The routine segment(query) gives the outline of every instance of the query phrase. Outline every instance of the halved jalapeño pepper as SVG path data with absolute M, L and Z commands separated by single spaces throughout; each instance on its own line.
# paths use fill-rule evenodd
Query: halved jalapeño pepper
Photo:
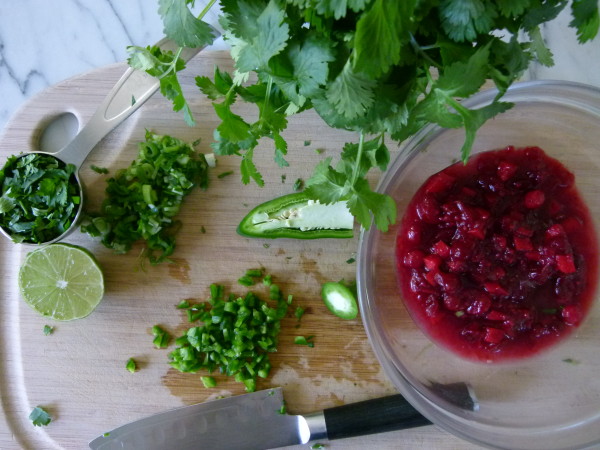
M 301 192 L 282 196 L 258 205 L 248 213 L 240 223 L 237 229 L 239 234 L 247 237 L 312 239 L 325 238 L 352 238 L 354 219 L 344 202 L 338 202 L 330 204 L 323 204 L 309 198 L 305 193 Z

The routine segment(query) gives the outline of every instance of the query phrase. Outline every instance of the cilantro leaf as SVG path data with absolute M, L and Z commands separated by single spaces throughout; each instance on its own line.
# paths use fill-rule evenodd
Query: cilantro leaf
M 543 65 L 549 67 L 554 66 L 554 61 L 552 53 L 547 47 L 543 39 L 539 26 L 537 26 L 528 32 L 531 42 L 531 49 L 535 55 L 538 62 Z
M 573 18 L 569 25 L 569 26 L 577 29 L 577 35 L 579 43 L 584 43 L 594 39 L 597 35 L 600 27 L 600 21 L 599 6 L 597 0 L 573 0 L 571 7 Z
M 370 0 L 317 0 L 316 5 L 316 9 L 318 13 L 326 17 L 333 16 L 336 20 L 345 17 L 350 9 L 355 12 L 357 12 L 363 9 Z
M 481 0 L 472 0 L 468 1 L 460 0 L 442 0 L 439 6 L 443 29 L 450 38 L 458 42 L 469 41 L 474 41 L 478 34 L 485 34 L 491 31 L 497 12 L 494 5 L 490 2 L 485 2 Z
M 327 99 L 335 108 L 338 113 L 347 119 L 353 119 L 365 113 L 368 108 L 374 103 L 374 89 L 377 83 L 361 73 L 355 73 L 350 62 L 348 60 L 343 69 L 330 85 L 326 93 Z
M 356 26 L 354 62 L 354 70 L 362 72 L 373 78 L 378 77 L 400 61 L 402 41 L 408 41 L 410 20 L 414 11 L 416 0 L 376 0 L 369 10 L 364 13 L 358 21 Z
M 248 184 L 251 178 L 256 182 L 258 186 L 264 186 L 264 181 L 261 174 L 257 169 L 253 161 L 253 147 L 243 154 L 242 159 L 240 166 L 243 184 Z
M 481 86 L 485 83 L 488 73 L 489 68 L 488 64 L 489 60 L 489 44 L 474 52 L 465 63 L 461 61 L 451 64 L 440 74 L 439 78 L 434 84 L 434 89 L 445 91 L 446 95 L 460 97 L 467 97 L 478 91 Z
M 178 46 L 183 47 L 195 48 L 211 44 L 215 37 L 214 31 L 209 25 L 195 17 L 190 11 L 185 0 L 159 0 L 159 13 L 163 20 L 165 35 L 177 43 Z
M 312 176 L 306 182 L 306 187 L 305 191 L 311 197 L 319 199 L 325 203 L 333 203 L 345 199 L 349 192 L 349 188 L 346 184 L 346 175 L 337 171 L 331 167 L 332 158 L 328 157 L 321 161 L 315 168 Z
M 266 67 L 270 59 L 281 52 L 286 46 L 289 35 L 289 27 L 285 20 L 285 11 L 279 8 L 274 0 L 271 0 L 266 7 L 255 20 L 256 22 L 252 28 L 252 34 L 248 33 L 242 33 L 246 36 L 237 36 L 245 40 L 245 44 L 239 50 L 236 60 L 236 68 L 242 72 L 249 72 L 257 69 Z M 247 18 L 238 17 L 228 19 L 232 21 L 236 19 L 247 24 Z M 240 7 L 247 4 L 241 0 Z
M 372 191 L 366 179 L 362 178 L 356 181 L 354 188 L 354 195 L 348 200 L 347 205 L 351 212 L 365 229 L 370 229 L 371 215 L 372 212 L 376 227 L 381 231 L 386 232 L 389 226 L 395 222 L 397 213 L 395 201 L 389 196 Z
M 288 52 L 288 56 L 293 68 L 293 73 L 292 77 L 296 91 L 301 95 L 305 97 L 314 95 L 319 92 L 320 87 L 327 82 L 329 71 L 328 63 L 334 60 L 333 53 L 329 42 L 323 39 L 319 39 L 313 34 L 309 34 L 304 42 L 300 43 L 295 43 L 290 46 Z
M 220 135 L 231 142 L 236 143 L 248 139 L 250 131 L 250 125 L 241 118 L 240 116 L 233 113 L 228 105 L 223 103 L 219 104 L 213 102 L 213 106 L 217 114 L 222 121 L 222 124 L 217 127 L 217 129 Z
M 517 17 L 523 14 L 530 6 L 531 0 L 496 0 L 499 12 L 504 16 L 509 18 L 512 17 Z

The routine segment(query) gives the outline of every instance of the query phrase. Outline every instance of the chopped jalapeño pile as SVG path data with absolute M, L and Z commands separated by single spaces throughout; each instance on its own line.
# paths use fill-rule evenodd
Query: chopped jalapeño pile
M 167 260 L 175 250 L 177 225 L 176 216 L 186 196 L 197 186 L 203 189 L 207 188 L 208 178 L 207 172 L 208 166 L 205 156 L 195 151 L 192 145 L 170 136 L 163 136 L 147 131 L 145 141 L 140 143 L 137 157 L 127 169 L 120 170 L 112 177 L 107 180 L 106 197 L 98 214 L 90 214 L 89 220 L 82 227 L 82 231 L 101 238 L 102 244 L 118 253 L 127 253 L 134 243 L 141 240 L 145 242 L 148 258 L 153 265 Z
M 244 384 L 247 391 L 252 392 L 256 390 L 257 379 L 268 377 L 271 367 L 269 353 L 277 351 L 281 321 L 286 316 L 291 300 L 291 296 L 285 297 L 278 285 L 272 282 L 271 277 L 267 275 L 263 279 L 263 285 L 268 289 L 269 301 L 262 300 L 254 292 L 248 292 L 243 296 L 238 296 L 232 293 L 226 295 L 224 286 L 215 284 L 210 285 L 210 296 L 206 302 L 198 305 L 186 304 L 178 304 L 179 309 L 195 310 L 195 314 L 187 314 L 190 320 L 203 322 L 201 325 L 192 327 L 176 340 L 177 347 L 170 353 L 171 366 L 182 372 L 197 372 L 204 369 L 210 374 L 216 372 L 229 376 L 233 376 L 235 380 Z M 206 387 L 214 387 L 217 381 L 211 376 L 205 376 L 200 379 Z M 252 275 L 257 275 L 253 270 Z

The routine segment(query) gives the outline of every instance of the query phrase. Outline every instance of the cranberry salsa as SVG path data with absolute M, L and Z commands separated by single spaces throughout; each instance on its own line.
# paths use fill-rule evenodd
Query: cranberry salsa
M 397 266 L 402 297 L 413 318 L 434 341 L 468 359 L 488 362 L 528 357 L 557 342 L 580 324 L 590 308 L 595 292 L 597 265 L 597 241 L 589 211 L 575 187 L 574 176 L 558 161 L 549 157 L 538 147 L 508 148 L 477 154 L 467 164 L 457 163 L 430 177 L 413 197 L 403 218 L 396 243 Z

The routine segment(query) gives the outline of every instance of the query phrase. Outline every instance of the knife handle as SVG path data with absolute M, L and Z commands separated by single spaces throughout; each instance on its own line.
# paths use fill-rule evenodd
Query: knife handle
M 401 395 L 395 395 L 378 398 L 327 409 L 323 411 L 327 432 L 327 438 L 331 440 L 359 436 L 428 425 L 432 423 L 422 415 Z

